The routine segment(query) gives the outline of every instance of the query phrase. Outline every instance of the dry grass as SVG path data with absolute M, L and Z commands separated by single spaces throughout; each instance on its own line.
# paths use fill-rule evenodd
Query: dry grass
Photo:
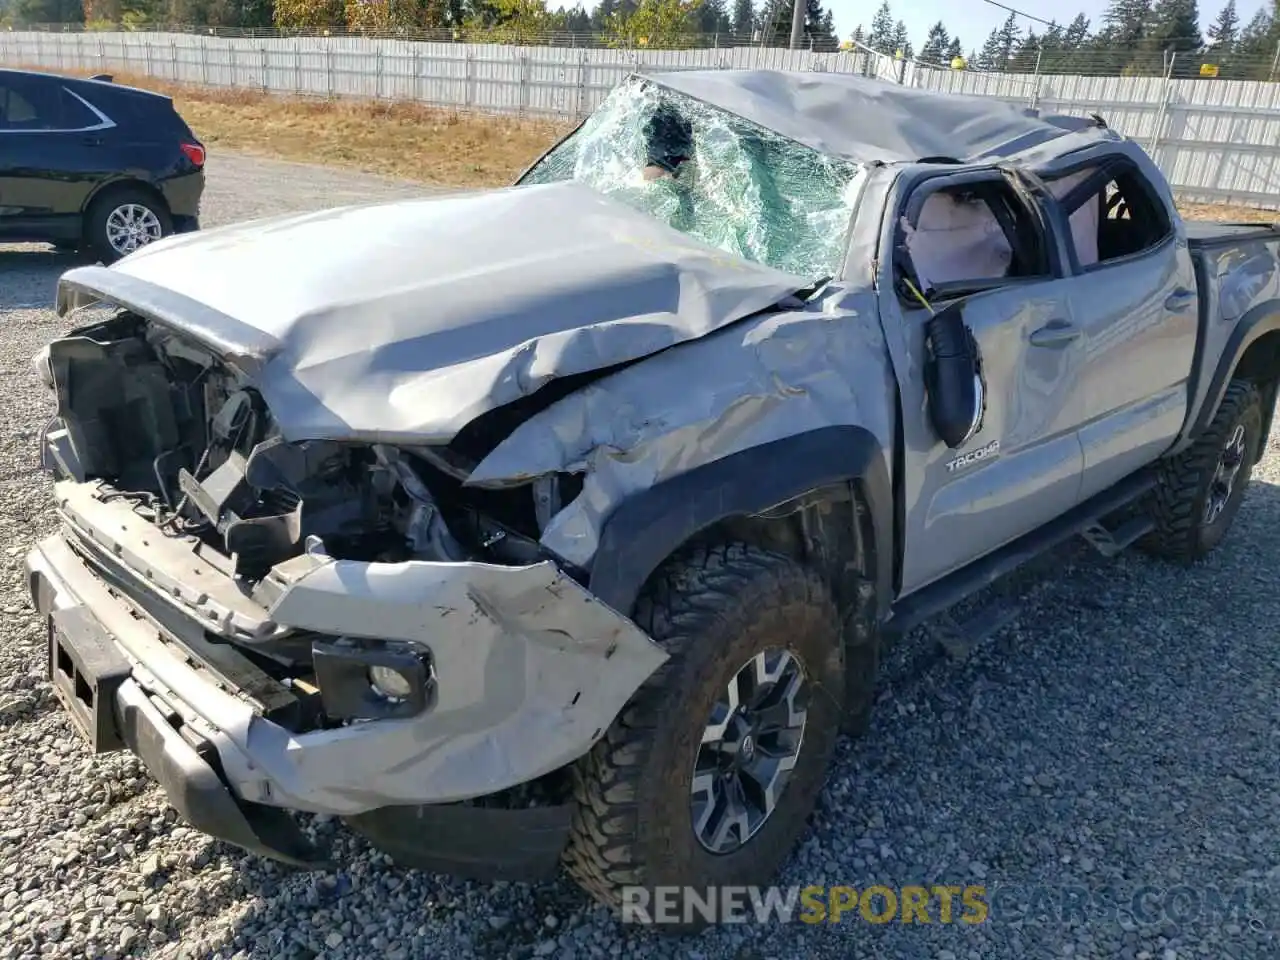
M 178 85 L 143 76 L 117 73 L 115 80 L 170 95 L 183 116 L 206 145 L 269 157 L 349 167 L 374 173 L 448 187 L 485 187 L 505 185 L 571 128 L 568 123 L 476 115 L 409 104 L 350 100 L 326 101 L 270 96 L 248 91 Z M 1180 202 L 1179 209 L 1187 219 L 1269 223 L 1280 221 L 1280 213 L 1245 206 Z
M 1185 219 L 1227 222 L 1240 222 L 1270 224 L 1280 223 L 1280 211 L 1260 209 L 1241 205 L 1180 202 L 1178 208 Z
M 115 81 L 171 95 L 179 112 L 211 152 L 223 147 L 250 154 L 359 169 L 368 172 L 448 187 L 487 187 L 509 184 L 523 169 L 569 130 L 569 124 L 468 114 L 404 103 L 384 103 L 350 100 L 328 101 L 269 96 L 251 91 L 187 86 L 116 72 Z

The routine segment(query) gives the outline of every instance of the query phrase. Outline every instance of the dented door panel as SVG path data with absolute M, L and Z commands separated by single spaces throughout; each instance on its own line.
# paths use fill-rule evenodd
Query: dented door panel
M 1073 506 L 1078 493 L 1082 456 L 1070 402 L 1079 385 L 1081 355 L 1077 349 L 1045 350 L 1031 343 L 1031 334 L 1054 320 L 1071 317 L 1064 280 L 1050 280 L 974 295 L 964 307 L 964 319 L 979 345 L 986 391 L 986 408 L 979 431 L 961 448 L 953 451 L 938 438 L 929 420 L 923 371 L 926 355 L 924 328 L 928 315 L 923 309 L 904 309 L 893 299 L 881 300 L 890 341 L 902 397 L 904 444 L 903 478 L 905 501 L 903 593 L 911 592 L 1039 526 Z

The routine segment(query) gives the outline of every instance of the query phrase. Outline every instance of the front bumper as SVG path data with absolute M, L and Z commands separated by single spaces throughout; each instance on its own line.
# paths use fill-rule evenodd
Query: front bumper
M 42 540 L 26 558 L 32 599 L 43 615 L 72 609 L 85 613 L 126 669 L 114 694 L 120 734 L 166 788 L 171 800 L 198 828 L 248 848 L 259 812 L 286 809 L 351 816 L 387 808 L 442 804 L 494 794 L 559 769 L 587 751 L 639 686 L 667 656 L 629 620 L 606 607 L 549 563 L 517 568 L 468 563 L 366 563 L 306 555 L 281 565 L 271 577 L 269 607 L 227 590 L 231 581 L 211 582 L 214 571 L 174 538 L 163 537 L 123 501 L 104 502 L 92 495 L 92 485 L 63 482 L 54 487 L 67 532 Z M 198 621 L 206 631 L 247 643 L 288 630 L 418 642 L 430 648 L 438 681 L 435 702 L 424 714 L 299 733 L 266 719 L 250 699 L 200 666 L 179 638 L 140 613 L 130 595 L 139 590 Z M 224 802 L 209 799 L 215 780 L 250 827 L 248 835 Z M 94 564 L 113 562 L 110 585 Z

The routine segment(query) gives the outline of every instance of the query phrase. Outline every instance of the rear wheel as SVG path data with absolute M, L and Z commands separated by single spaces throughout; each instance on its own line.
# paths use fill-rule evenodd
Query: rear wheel
M 1262 408 L 1259 392 L 1252 382 L 1232 379 L 1209 426 L 1186 451 L 1162 464 L 1160 479 L 1151 500 L 1151 512 L 1158 526 L 1141 544 L 1149 552 L 1186 563 L 1200 558 L 1215 548 L 1227 532 L 1240 505 L 1261 441 Z
M 94 201 L 86 216 L 86 242 L 104 263 L 111 263 L 143 247 L 172 233 L 172 221 L 166 208 L 148 191 L 139 187 L 126 186 L 110 189 Z
M 646 906 L 652 921 L 654 887 L 692 887 L 702 896 L 709 886 L 767 884 L 797 840 L 821 790 L 842 717 L 845 683 L 839 616 L 829 590 L 817 574 L 788 557 L 743 544 L 697 547 L 668 562 L 649 584 L 637 605 L 636 620 L 672 656 L 632 699 L 595 747 L 573 769 L 576 816 L 566 858 L 567 871 L 596 899 L 609 906 Z M 669 926 L 700 926 L 702 918 L 677 911 Z

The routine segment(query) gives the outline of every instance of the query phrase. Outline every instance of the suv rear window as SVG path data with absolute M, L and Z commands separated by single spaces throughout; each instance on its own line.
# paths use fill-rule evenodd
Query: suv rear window
M 77 130 L 93 126 L 101 122 L 93 110 L 59 83 L 37 81 L 20 84 L 0 84 L 0 130 L 27 131 Z
M 41 120 L 33 104 L 17 91 L 9 87 L 0 85 L 0 129 L 42 129 Z

